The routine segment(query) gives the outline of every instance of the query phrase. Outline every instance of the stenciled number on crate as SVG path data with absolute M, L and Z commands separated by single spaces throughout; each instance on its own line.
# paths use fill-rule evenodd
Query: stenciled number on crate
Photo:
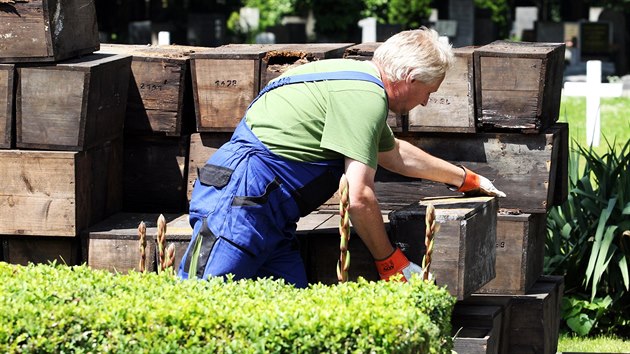
M 141 83 L 140 84 L 140 89 L 145 89 L 149 91 L 161 91 L 163 86 L 167 84 L 167 80 L 163 80 L 165 81 L 161 84 Z
M 237 80 L 216 80 L 215 83 L 216 87 L 233 87 L 237 85 Z
M 505 241 L 500 241 L 502 242 L 496 242 L 496 248 L 505 248 L 506 244 L 505 246 Z
M 433 104 L 446 105 L 450 105 L 451 103 L 451 101 L 446 97 L 436 98 L 430 97 L 429 99 L 429 103 Z

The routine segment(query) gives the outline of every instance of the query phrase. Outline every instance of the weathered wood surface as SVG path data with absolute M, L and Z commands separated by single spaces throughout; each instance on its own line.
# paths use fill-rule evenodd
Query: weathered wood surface
M 187 166 L 189 146 L 189 136 L 171 137 L 155 135 L 151 136 L 125 136 L 124 148 L 123 183 L 123 210 L 130 212 L 154 212 L 173 213 L 184 212 L 187 208 L 186 192 L 187 188 Z
M 467 301 L 490 303 L 504 303 L 509 302 L 509 324 L 506 335 L 501 337 L 507 340 L 501 343 L 502 352 L 511 353 L 531 353 L 554 354 L 557 350 L 559 328 L 561 317 L 560 310 L 564 288 L 564 280 L 562 276 L 543 275 L 536 282 L 524 295 L 473 294 Z
M 131 270 L 139 271 L 140 251 L 138 231 L 139 222 L 144 222 L 147 228 L 146 233 L 147 247 L 145 252 L 146 256 L 146 271 L 157 271 L 157 265 L 158 259 L 156 242 L 158 213 L 130 213 L 122 212 L 114 215 L 91 227 L 82 234 L 83 262 L 92 268 L 126 273 Z M 192 230 L 188 223 L 188 214 L 163 214 L 167 222 L 166 237 L 166 245 L 173 243 L 175 247 L 175 254 L 174 269 L 177 269 L 188 244 L 191 238 Z
M 492 305 L 473 305 L 462 302 L 458 302 L 454 307 L 451 319 L 452 328 L 452 332 L 455 338 L 455 346 L 461 349 L 457 353 L 499 353 L 499 345 L 501 338 L 503 322 L 503 307 Z
M 474 55 L 476 95 L 477 122 L 482 130 L 508 129 L 526 132 L 540 132 L 558 120 L 562 85 L 565 43 L 539 43 L 496 41 L 475 50 Z
M 501 314 L 501 323 L 500 328 L 492 328 L 497 335 L 498 343 L 497 341 L 498 353 L 509 353 L 509 341 L 511 305 L 511 296 L 488 296 L 481 294 L 473 294 L 465 300 L 457 302 L 456 306 L 460 306 L 462 305 L 466 307 L 477 306 L 488 307 L 499 307 Z
M 101 144 L 107 141 L 122 136 L 131 66 L 131 56 L 119 55 L 95 54 L 51 65 L 27 66 L 18 68 L 19 82 L 16 95 L 16 146 L 20 148 L 81 151 Z
M 357 60 L 371 60 L 375 51 L 383 42 L 369 42 L 358 44 L 346 48 L 343 58 Z M 396 132 L 400 132 L 407 131 L 408 125 L 408 115 L 400 115 L 390 111 L 388 112 L 387 122 L 391 129 Z
M 6 64 L 0 64 L 0 149 L 9 149 L 13 147 L 13 136 L 14 114 L 13 115 L 15 85 L 16 81 L 15 76 L 15 69 L 14 65 Z
M 408 121 L 408 130 L 422 132 L 445 132 L 472 133 L 476 132 L 475 110 L 474 73 L 473 57 L 474 47 L 465 47 L 461 48 L 454 48 L 455 60 L 453 65 L 448 71 L 438 91 L 432 93 L 426 106 L 418 106 L 409 112 Z
M 462 300 L 477 291 L 495 277 L 495 266 L 496 220 L 498 209 L 498 200 L 492 197 L 483 197 L 469 198 L 455 197 L 453 198 L 427 198 L 392 212 L 388 216 L 391 230 L 390 237 L 393 243 L 400 247 L 410 261 L 420 265 L 426 251 L 424 239 L 425 229 L 426 207 L 431 203 L 435 208 L 435 216 L 440 228 L 434 239 L 434 251 L 430 270 L 434 275 L 436 284 L 441 286 L 446 285 L 450 293 L 458 299 Z
M 462 354 L 494 354 L 498 353 L 498 348 L 496 344 L 496 339 L 493 335 L 492 329 L 475 327 L 463 327 L 453 339 L 453 348 L 454 352 Z
M 0 150 L 0 176 L 3 186 L 0 190 L 0 235 L 61 236 L 75 237 L 83 229 L 115 212 L 120 211 L 122 204 L 122 141 L 118 140 L 83 152 Z
M 250 102 L 255 98 L 259 91 L 260 85 L 262 59 L 268 51 L 278 48 L 279 45 L 272 44 L 266 45 L 239 45 L 235 44 L 222 46 L 191 54 L 192 85 L 196 117 L 196 126 L 197 132 L 226 131 L 233 131 L 243 116 Z
M 188 164 L 188 171 L 186 193 L 188 203 L 191 198 L 194 184 L 198 176 L 198 169 L 203 167 L 212 154 L 226 142 L 230 139 L 232 133 L 193 133 L 190 138 L 190 144 Z
M 0 34 L 0 62 L 28 62 L 57 61 L 91 53 L 99 49 L 99 41 L 96 12 L 96 8 L 93 0 L 66 0 L 62 1 L 42 0 L 34 0 L 0 4 Z
M 412 135 L 398 136 L 434 155 L 457 164 L 461 164 L 491 180 L 496 187 L 506 193 L 507 197 L 499 199 L 500 208 L 526 213 L 545 213 L 551 206 L 560 204 L 566 200 L 567 192 L 567 170 L 568 158 L 564 155 L 568 150 L 568 124 L 557 123 L 541 134 L 493 133 L 461 134 L 439 134 L 419 133 Z M 444 184 L 401 177 L 380 168 L 376 175 L 376 193 L 383 209 L 393 210 L 424 197 L 459 195 L 459 193 L 450 191 Z
M 509 294 L 525 294 L 543 273 L 545 240 L 546 236 L 546 214 L 513 214 L 499 212 L 497 219 L 496 265 L 496 277 L 477 292 L 480 293 Z
M 131 70 L 132 78 L 129 83 L 129 90 L 124 129 L 127 134 L 148 134 L 155 133 L 170 136 L 181 136 L 190 132 L 195 128 L 194 106 L 192 95 L 192 83 L 190 71 L 190 54 L 208 49 L 209 48 L 174 45 L 150 46 L 115 44 L 102 44 L 99 53 L 106 53 L 127 54 L 132 56 Z
M 0 239 L 0 246 L 2 250 L 2 261 L 13 264 L 26 265 L 30 263 L 41 264 L 46 264 L 55 261 L 59 264 L 74 265 L 80 264 L 80 247 L 78 238 L 58 237 L 37 237 L 5 236 Z

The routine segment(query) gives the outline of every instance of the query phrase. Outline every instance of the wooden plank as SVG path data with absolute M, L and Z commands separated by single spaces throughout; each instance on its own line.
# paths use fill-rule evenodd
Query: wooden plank
M 93 0 L 67 0 L 63 1 L 41 0 L 33 0 L 0 4 L 0 32 L 4 34 L 0 38 L 0 62 L 4 63 L 21 62 L 49 62 L 62 60 L 95 52 L 99 47 L 99 40 L 96 16 L 96 8 Z
M 191 199 L 193 188 L 198 175 L 198 169 L 203 167 L 214 152 L 230 139 L 232 133 L 196 133 L 191 135 L 188 164 L 187 188 L 186 189 L 187 201 L 189 202 Z
M 130 212 L 148 212 L 177 213 L 185 211 L 187 207 L 186 193 L 187 187 L 187 166 L 189 146 L 189 136 L 173 137 L 154 135 L 152 136 L 126 136 L 124 144 L 125 151 L 123 169 L 123 210 Z
M 146 257 L 146 271 L 157 271 L 157 246 L 156 241 L 158 213 L 129 213 L 123 212 L 115 214 L 99 223 L 92 226 L 82 234 L 84 262 L 92 268 L 126 273 L 132 270 L 137 271 L 140 259 L 139 237 L 137 231 L 140 222 L 145 222 L 146 227 L 147 247 L 145 251 Z M 191 237 L 192 229 L 188 224 L 188 214 L 163 214 L 167 222 L 166 239 L 167 246 L 171 243 L 175 244 L 175 256 L 174 269 L 177 269 Z
M 458 302 L 455 306 L 451 318 L 452 330 L 454 337 L 454 346 L 460 349 L 459 353 L 499 353 L 499 346 L 503 317 L 503 309 L 501 306 L 483 305 L 474 305 Z
M 117 55 L 95 54 L 52 65 L 26 66 L 18 68 L 19 81 L 16 96 L 16 146 L 20 148 L 58 150 L 82 151 L 122 136 L 130 72 L 131 56 Z M 55 89 L 51 91 L 50 82 L 55 82 Z
M 9 149 L 13 147 L 14 137 L 13 139 L 14 113 L 14 107 L 15 77 L 15 69 L 14 65 L 4 64 L 0 64 L 0 149 Z
M 476 132 L 475 110 L 474 75 L 473 55 L 474 47 L 453 48 L 455 59 L 453 66 L 448 71 L 438 91 L 432 93 L 426 106 L 418 106 L 410 111 L 408 119 L 408 131 L 431 132 L 443 132 L 472 133 Z
M 0 239 L 2 249 L 3 261 L 13 264 L 26 265 L 30 263 L 37 264 L 46 264 L 55 261 L 59 264 L 72 265 L 76 265 L 80 264 L 80 247 L 78 238 L 56 237 L 17 237 L 5 236 Z
M 544 249 L 546 234 L 546 214 L 513 214 L 505 212 L 499 212 L 497 220 L 496 265 L 496 277 L 478 291 L 478 293 L 511 294 L 525 294 L 538 279 L 542 275 L 544 262 Z
M 38 151 L 0 150 L 0 178 L 3 182 L 3 187 L 0 191 L 0 235 L 63 236 L 74 237 L 83 229 L 116 211 L 120 211 L 122 196 L 121 184 L 122 168 L 122 141 L 118 140 L 84 152 Z
M 357 44 L 346 48 L 343 57 L 347 59 L 360 60 L 371 60 L 375 51 L 383 42 L 368 42 L 366 43 Z M 400 132 L 407 131 L 408 125 L 408 115 L 400 115 L 393 112 L 389 111 L 387 119 L 387 123 L 394 132 Z
M 501 314 L 501 324 L 499 328 L 495 327 L 493 329 L 494 333 L 497 334 L 497 344 L 499 353 L 509 353 L 509 340 L 511 305 L 511 296 L 489 296 L 481 294 L 473 294 L 463 301 L 459 301 L 456 305 L 472 306 L 499 307 Z
M 190 54 L 207 49 L 208 48 L 174 45 L 148 46 L 113 44 L 102 44 L 99 53 L 106 53 L 127 54 L 133 57 L 131 65 L 132 80 L 130 82 L 124 129 L 125 133 L 144 135 L 155 133 L 170 136 L 180 136 L 190 133 L 195 127 L 194 106 L 192 95 L 192 84 L 190 72 Z
M 558 120 L 562 85 L 565 43 L 539 43 L 496 41 L 475 50 L 474 55 L 477 122 L 481 130 L 515 130 L 527 133 L 539 133 Z
M 558 205 L 565 199 L 557 200 L 568 192 L 559 190 L 567 188 L 565 172 L 567 163 L 560 151 L 568 148 L 567 124 L 557 123 L 543 133 L 537 134 L 504 133 L 442 134 L 418 133 L 412 135 L 398 135 L 403 139 L 438 157 L 456 164 L 461 164 L 491 180 L 496 187 L 506 193 L 508 197 L 499 199 L 500 208 L 527 213 L 545 213 L 553 205 Z M 401 177 L 379 168 L 376 175 L 376 191 L 382 208 L 393 210 L 424 197 L 459 195 L 447 189 L 444 184 Z
M 390 238 L 405 254 L 412 263 L 421 264 L 426 250 L 424 240 L 425 230 L 426 206 L 431 203 L 435 208 L 436 222 L 441 226 L 434 240 L 433 258 L 430 270 L 434 275 L 436 284 L 447 287 L 450 293 L 458 299 L 462 300 L 477 291 L 495 277 L 496 218 L 498 209 L 498 202 L 495 197 L 456 198 L 427 198 L 390 213 L 389 220 L 391 229 Z

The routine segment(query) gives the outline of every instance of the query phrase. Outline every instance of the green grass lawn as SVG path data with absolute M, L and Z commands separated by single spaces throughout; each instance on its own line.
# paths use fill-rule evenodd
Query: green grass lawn
M 618 98 L 605 98 L 601 99 L 600 108 L 600 124 L 601 134 L 599 147 L 594 147 L 594 149 L 600 156 L 608 151 L 607 139 L 612 145 L 614 141 L 618 152 L 628 139 L 630 139 L 630 97 L 620 97 Z M 562 97 L 558 122 L 569 122 L 570 145 L 574 141 L 586 148 L 586 99 L 581 97 Z
M 558 344 L 558 352 L 569 352 L 592 353 L 630 353 L 630 341 L 613 337 L 605 337 L 585 338 L 561 335 Z

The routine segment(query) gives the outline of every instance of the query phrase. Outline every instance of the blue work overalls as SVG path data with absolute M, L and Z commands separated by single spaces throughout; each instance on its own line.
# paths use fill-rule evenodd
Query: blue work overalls
M 344 170 L 344 159 L 315 162 L 299 162 L 286 159 L 271 152 L 251 131 L 243 118 L 230 140 L 215 152 L 199 172 L 194 187 L 190 204 L 190 222 L 193 229 L 193 237 L 179 266 L 178 275 L 183 278 L 203 278 L 233 274 L 235 279 L 262 277 L 284 278 L 288 282 L 300 287 L 307 287 L 307 281 L 303 263 L 296 245 L 295 234 L 297 222 L 300 216 L 305 216 L 331 197 L 337 189 L 339 180 Z M 350 71 L 336 72 L 298 75 L 279 79 L 266 86 L 250 105 L 267 92 L 288 84 L 327 80 L 359 80 L 372 82 L 383 88 L 382 81 L 366 73 Z

